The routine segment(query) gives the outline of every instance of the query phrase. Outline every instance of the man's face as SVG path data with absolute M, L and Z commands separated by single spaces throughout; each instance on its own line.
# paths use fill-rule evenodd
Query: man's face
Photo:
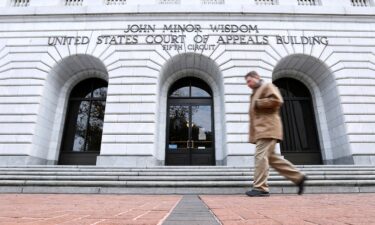
M 259 80 L 259 78 L 255 78 L 250 76 L 249 75 L 246 79 L 247 86 L 252 89 L 255 89 L 257 87 Z

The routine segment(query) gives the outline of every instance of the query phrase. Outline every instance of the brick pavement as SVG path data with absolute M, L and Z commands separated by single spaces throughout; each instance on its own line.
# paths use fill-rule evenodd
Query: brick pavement
M 102 195 L 60 194 L 56 195 L 50 194 L 0 194 L 0 225 L 26 224 L 31 225 L 50 225 L 54 224 L 71 225 L 90 225 L 135 224 L 160 225 L 164 222 L 172 224 L 178 221 L 182 224 L 189 224 L 187 216 L 201 217 L 192 219 L 197 224 L 204 224 L 211 220 L 197 200 L 193 199 L 194 196 L 185 196 L 185 204 L 179 204 L 183 196 L 175 195 Z M 251 198 L 244 195 L 201 195 L 200 197 L 224 225 L 237 224 L 253 224 L 257 225 L 274 224 L 297 225 L 312 225 L 316 224 L 327 225 L 347 224 L 360 225 L 375 225 L 375 194 L 309 194 L 304 196 L 292 195 L 275 195 L 265 198 Z M 178 211 L 178 205 L 182 206 Z M 179 219 L 179 215 L 185 217 Z
M 209 207 L 224 225 L 239 224 L 269 225 L 274 224 L 297 225 L 312 225 L 316 224 L 327 225 L 346 225 L 350 224 L 359 225 L 375 225 L 375 194 L 311 194 L 302 196 L 294 195 L 274 195 L 264 198 L 251 198 L 244 195 L 237 195 L 217 196 L 209 195 L 201 196 L 201 198 Z
M 88 225 L 147 224 L 157 224 L 166 218 L 170 211 L 180 200 L 182 196 L 163 195 L 165 196 L 137 195 L 70 195 L 60 194 L 56 195 L 50 194 L 0 194 L 0 225 L 28 224 L 29 225 L 50 225 L 54 224 L 69 225 Z

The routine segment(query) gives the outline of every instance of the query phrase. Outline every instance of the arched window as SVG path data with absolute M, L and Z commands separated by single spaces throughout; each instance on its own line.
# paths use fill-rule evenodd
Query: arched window
M 184 78 L 179 80 L 170 88 L 168 97 L 172 98 L 212 98 L 212 93 L 211 89 L 205 82 L 198 78 L 190 77 L 186 78 Z
M 96 165 L 96 157 L 100 154 L 100 150 L 105 110 L 108 82 L 97 78 L 91 78 L 81 82 L 75 86 L 70 95 L 69 100 L 61 149 L 60 153 L 59 164 L 71 164 Z
M 307 87 L 299 81 L 291 78 L 281 78 L 274 82 L 279 88 L 284 99 L 284 103 L 281 109 L 281 115 L 283 123 L 284 139 L 281 143 L 281 153 L 289 160 L 296 164 L 321 164 L 322 162 L 321 153 L 315 118 L 311 94 Z

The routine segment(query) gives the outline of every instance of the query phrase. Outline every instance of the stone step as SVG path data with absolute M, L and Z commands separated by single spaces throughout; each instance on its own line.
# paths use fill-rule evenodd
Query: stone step
M 81 187 L 79 186 L 93 187 L 97 186 L 102 187 L 247 187 L 251 185 L 252 181 L 91 181 L 77 180 L 78 181 L 62 180 L 2 180 L 1 183 L 4 186 L 74 186 Z M 311 180 L 307 181 L 307 186 L 331 186 L 335 185 L 352 186 L 364 186 L 375 185 L 375 180 Z M 295 186 L 292 182 L 284 180 L 278 181 L 269 181 L 269 185 L 274 186 Z
M 253 181 L 253 175 L 233 176 L 191 176 L 187 175 L 181 176 L 142 176 L 144 175 L 136 176 L 115 176 L 111 175 L 105 176 L 94 176 L 90 175 L 84 176 L 80 175 L 74 176 L 68 176 L 62 175 L 56 176 L 44 175 L 46 176 L 24 175 L 0 175 L 0 180 L 80 180 L 87 181 L 85 180 L 97 181 L 95 180 L 102 181 Z M 366 174 L 362 175 L 313 175 L 309 174 L 309 179 L 312 180 L 375 180 L 375 174 L 371 175 Z M 284 180 L 286 179 L 282 176 L 274 174 L 269 176 L 269 180 Z
M 253 167 L 232 167 L 214 166 L 198 167 L 194 166 L 190 167 L 171 167 L 167 166 L 161 167 L 104 167 L 82 166 L 34 166 L 20 167 L 22 166 L 13 167 L 9 166 L 3 167 L 0 166 L 0 171 L 7 171 L 11 170 L 18 171 L 54 171 L 91 171 L 249 171 L 253 170 Z M 325 165 L 316 165 L 314 166 L 298 166 L 296 167 L 302 170 L 347 170 L 375 170 L 375 166 L 365 166 L 343 165 L 339 166 Z
M 5 193 L 98 193 L 137 194 L 242 194 L 251 187 L 251 181 L 179 181 L 123 181 L 44 181 L 22 180 L 15 181 L 9 180 L 1 181 L 0 192 Z M 375 180 L 309 180 L 306 184 L 306 193 L 362 193 L 375 192 Z M 297 189 L 293 183 L 289 181 L 269 181 L 270 188 L 272 193 L 296 193 Z
M 15 167 L 3 166 L 0 170 L 0 193 L 113 193 L 166 194 L 238 194 L 242 193 L 251 187 L 255 168 L 247 167 L 240 168 L 223 166 L 167 167 L 107 167 L 85 166 L 19 166 Z M 314 165 L 310 166 L 305 165 L 297 167 L 310 177 L 306 184 L 306 193 L 320 193 L 375 192 L 375 166 L 341 165 Z M 278 174 L 275 170 L 270 169 L 269 184 L 273 193 L 294 193 L 296 189 L 295 185 Z
M 137 168 L 158 168 L 162 169 L 179 168 L 187 168 L 192 169 L 197 168 L 201 169 L 202 168 L 252 168 L 249 166 L 240 166 L 242 167 L 228 166 L 219 165 L 211 166 L 193 166 L 195 165 L 189 166 L 137 166 L 139 167 L 133 166 L 110 166 L 88 165 L 0 165 L 0 168 L 128 168 L 132 169 Z M 375 167 L 372 165 L 355 165 L 351 164 L 329 165 L 318 165 L 314 164 L 316 165 L 295 165 L 295 166 L 300 168 L 319 167 L 323 167 L 327 168 L 332 167 L 338 167 L 336 168 L 343 167 Z
M 219 171 L 212 172 L 202 171 L 174 172 L 146 172 L 148 171 L 140 172 L 135 172 L 137 171 L 129 172 L 108 171 L 102 172 L 73 171 L 9 171 L 0 171 L 0 176 L 11 175 L 21 175 L 28 176 L 26 175 L 35 176 L 208 176 L 206 177 L 213 176 L 254 176 L 254 171 L 245 172 Z M 308 175 L 375 175 L 375 171 L 309 171 L 301 170 Z M 279 174 L 276 171 L 272 170 L 270 172 L 270 176 L 277 175 Z

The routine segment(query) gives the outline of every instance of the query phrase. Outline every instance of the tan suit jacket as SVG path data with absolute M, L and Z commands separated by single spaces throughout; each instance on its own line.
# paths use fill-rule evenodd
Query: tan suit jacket
M 283 139 L 283 132 L 282 123 L 280 115 L 280 108 L 283 103 L 283 99 L 281 94 L 279 90 L 276 86 L 271 83 L 266 83 L 254 90 L 250 98 L 249 117 L 250 124 L 249 125 L 249 142 L 255 144 L 258 139 L 267 138 L 271 138 L 276 139 L 279 141 Z

